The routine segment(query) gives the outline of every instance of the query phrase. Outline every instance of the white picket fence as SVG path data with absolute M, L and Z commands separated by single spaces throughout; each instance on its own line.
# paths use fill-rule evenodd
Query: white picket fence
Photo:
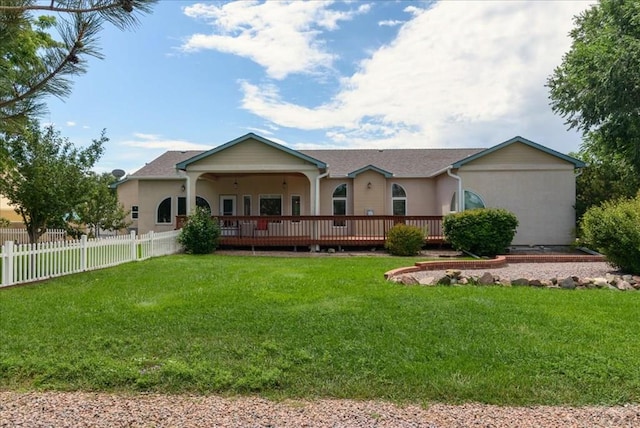
M 48 242 L 33 244 L 17 244 L 9 240 L 0 248 L 0 287 L 36 281 L 86 271 L 98 269 L 138 260 L 178 253 L 182 247 L 176 242 L 180 231 L 173 231 L 158 233 L 151 232 L 137 236 L 133 230 L 131 234 L 99 239 L 88 239 L 85 235 L 79 240 Z
M 30 242 L 29 236 L 27 230 L 23 228 L 0 228 L 0 242 L 12 241 L 17 244 L 26 244 Z M 64 241 L 67 237 L 67 232 L 63 229 L 49 229 L 40 237 L 39 242 L 45 242 Z

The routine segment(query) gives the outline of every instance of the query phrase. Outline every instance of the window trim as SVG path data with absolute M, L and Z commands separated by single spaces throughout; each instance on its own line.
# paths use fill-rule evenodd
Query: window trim
M 334 191 L 332 193 L 332 214 L 335 218 L 335 216 L 342 216 L 342 215 L 346 216 L 348 213 L 348 200 L 349 190 L 348 183 L 341 183 L 334 187 Z M 344 214 L 336 214 L 335 205 L 336 201 L 344 202 Z M 346 227 L 346 220 L 339 220 L 333 219 L 333 227 Z M 337 190 L 344 185 L 345 192 L 345 196 L 336 196 Z
M 292 216 L 300 216 L 302 213 L 302 196 L 299 194 L 291 194 L 290 197 L 290 211 Z M 298 213 L 294 213 L 294 208 L 296 205 L 296 201 L 295 203 L 294 199 L 298 199 L 297 200 Z
M 480 208 L 486 208 L 487 205 L 483 197 L 478 192 L 468 189 L 463 189 L 465 205 L 464 210 L 465 212 L 469 209 L 466 205 L 466 200 L 467 194 L 472 194 L 476 196 L 482 203 L 482 207 L 471 208 L 473 209 Z M 450 212 L 458 212 L 458 204 L 457 191 L 454 191 L 452 197 L 450 205 Z
M 205 204 L 206 202 L 206 207 L 208 207 L 209 212 L 211 215 L 212 211 L 212 210 L 210 202 L 205 198 L 201 196 L 197 195 L 196 196 L 196 206 L 201 206 L 203 205 L 198 205 L 198 199 L 202 200 Z
M 392 183 L 391 188 L 391 205 L 392 215 L 396 215 L 405 216 L 407 215 L 408 207 L 408 200 L 407 193 L 404 187 L 397 183 Z M 395 201 L 404 202 L 404 214 L 395 214 Z M 394 196 L 394 186 L 400 189 L 405 196 Z
M 155 224 L 160 225 L 165 225 L 172 224 L 173 210 L 173 198 L 171 197 L 167 197 L 163 199 L 162 199 L 156 208 Z M 164 222 L 160 221 L 160 212 L 159 212 L 161 205 L 165 203 L 168 199 L 169 203 L 168 204 L 169 208 L 169 212 L 168 221 Z
M 282 216 L 283 210 L 283 195 L 281 194 L 259 194 L 259 211 L 260 209 L 259 215 L 263 215 L 267 216 L 271 215 L 276 216 Z M 265 199 L 279 199 L 280 201 L 280 214 L 263 214 L 262 211 L 262 200 Z

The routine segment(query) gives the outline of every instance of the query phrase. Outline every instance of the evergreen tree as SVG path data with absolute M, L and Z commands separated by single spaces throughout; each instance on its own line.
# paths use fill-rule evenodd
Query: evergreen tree
M 103 24 L 108 22 L 122 29 L 134 27 L 140 14 L 149 13 L 155 0 L 52 0 L 44 3 L 33 0 L 0 0 L 0 132 L 11 131 L 26 124 L 29 117 L 44 112 L 43 99 L 50 94 L 62 98 L 70 94 L 73 77 L 86 72 L 87 57 L 102 58 L 98 45 L 98 36 Z M 57 13 L 62 19 L 58 19 L 46 13 Z

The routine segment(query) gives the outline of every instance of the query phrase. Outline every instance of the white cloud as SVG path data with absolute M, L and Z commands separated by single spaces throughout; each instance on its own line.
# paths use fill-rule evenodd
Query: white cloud
M 119 141 L 118 144 L 124 146 L 137 148 L 150 149 L 177 150 L 207 150 L 211 148 L 211 146 L 204 145 L 181 140 L 168 139 L 164 138 L 160 135 L 140 133 L 133 133 L 134 139 Z
M 181 47 L 182 51 L 190 52 L 208 49 L 232 54 L 248 58 L 265 68 L 268 75 L 275 79 L 283 79 L 293 73 L 314 73 L 332 68 L 336 55 L 327 51 L 319 36 L 324 32 L 336 30 L 341 21 L 348 21 L 356 15 L 368 12 L 371 6 L 364 4 L 353 10 L 341 11 L 331 9 L 332 1 L 271 1 L 265 2 L 246 1 L 242 2 L 232 2 L 220 5 L 198 3 L 184 8 L 184 12 L 188 17 L 204 19 L 214 27 L 213 34 L 192 34 Z
M 314 107 L 302 106 L 283 99 L 274 83 L 263 85 L 243 81 L 240 86 L 244 94 L 242 106 L 249 111 L 280 126 L 304 129 L 325 129 L 329 139 L 354 145 L 404 147 L 445 146 L 488 146 L 519 134 L 546 144 L 552 143 L 541 139 L 567 136 L 560 118 L 553 115 L 548 104 L 545 82 L 570 46 L 569 32 L 573 25 L 573 17 L 593 3 L 588 1 L 523 2 L 484 1 L 444 1 L 424 10 L 411 5 L 404 10 L 413 16 L 400 29 L 396 40 L 372 53 L 353 75 L 342 79 L 339 92 L 331 100 Z
M 64 124 L 68 127 L 72 127 L 76 126 L 76 122 L 72 121 L 68 121 Z
M 380 26 L 385 26 L 392 27 L 400 25 L 404 23 L 406 21 L 394 20 L 382 20 L 384 21 L 379 21 L 378 24 Z

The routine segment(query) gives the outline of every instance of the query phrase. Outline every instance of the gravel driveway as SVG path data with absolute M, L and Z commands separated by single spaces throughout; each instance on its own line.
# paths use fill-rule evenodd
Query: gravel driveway
M 640 427 L 640 406 L 567 408 L 561 407 L 504 407 L 470 404 L 458 406 L 435 404 L 425 408 L 411 405 L 404 407 L 382 402 L 343 400 L 294 401 L 275 402 L 253 397 L 224 398 L 213 396 L 118 395 L 85 393 L 30 393 L 0 392 L 0 427 L 134 427 L 138 428 L 165 427 L 356 427 L 418 427 L 433 428 L 468 427 Z

